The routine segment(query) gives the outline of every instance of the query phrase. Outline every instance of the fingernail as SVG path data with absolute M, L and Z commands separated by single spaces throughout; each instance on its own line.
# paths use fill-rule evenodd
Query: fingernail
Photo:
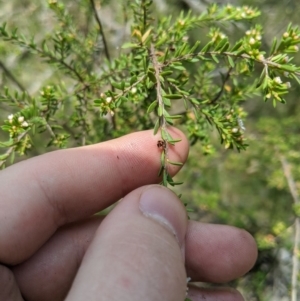
M 166 188 L 161 186 L 152 186 L 147 189 L 141 194 L 139 207 L 142 213 L 146 216 L 154 220 L 162 225 L 174 235 L 180 246 L 183 246 L 186 229 L 186 213 L 184 208 L 177 196 L 173 192 Z

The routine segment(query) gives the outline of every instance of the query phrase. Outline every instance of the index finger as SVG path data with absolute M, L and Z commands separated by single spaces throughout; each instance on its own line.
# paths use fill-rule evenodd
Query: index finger
M 113 140 L 95 145 L 52 152 L 11 166 L 0 173 L 0 262 L 13 265 L 21 262 L 30 257 L 61 225 L 85 218 L 105 208 L 121 198 L 135 188 L 148 184 L 156 183 L 160 180 L 157 175 L 160 165 L 160 150 L 157 146 L 158 137 L 153 135 L 153 131 L 145 131 L 135 133 Z M 188 154 L 188 144 L 184 135 L 178 130 L 174 128 L 168 129 L 173 137 L 183 139 L 174 147 L 169 147 L 170 160 L 184 162 Z M 170 166 L 169 174 L 175 174 L 180 168 L 176 166 Z

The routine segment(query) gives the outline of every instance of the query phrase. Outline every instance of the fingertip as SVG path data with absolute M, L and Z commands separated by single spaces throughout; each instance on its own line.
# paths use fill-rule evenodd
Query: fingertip
M 257 258 L 257 247 L 254 238 L 245 230 L 230 226 L 224 225 L 217 225 L 201 223 L 190 221 L 188 228 L 186 242 L 186 263 L 188 274 L 194 281 L 199 281 L 219 283 L 225 283 L 242 276 L 252 268 Z
M 157 147 L 158 135 L 153 135 L 153 130 L 137 132 L 115 139 L 94 145 L 56 151 L 32 158 L 16 164 L 2 171 L 0 175 L 2 187 L 2 193 L 5 197 L 0 200 L 0 218 L 4 221 L 0 231 L 0 245 L 4 246 L 0 251 L 0 261 L 9 264 L 17 264 L 28 258 L 47 241 L 60 226 L 86 218 L 104 209 L 120 199 L 129 192 L 144 185 L 158 183 L 162 180 L 158 175 L 160 167 L 160 154 L 162 150 Z M 174 139 L 182 139 L 174 146 L 170 147 L 169 160 L 185 163 L 188 153 L 188 143 L 183 133 L 175 128 L 167 128 Z M 180 166 L 170 165 L 168 170 L 171 176 L 175 174 L 180 170 Z M 19 182 L 17 188 L 10 183 Z M 12 218 L 6 219 L 7 214 Z
M 139 207 L 143 215 L 154 220 L 163 226 L 173 234 L 174 234 L 181 248 L 183 246 L 186 232 L 187 228 L 187 215 L 183 205 L 178 199 L 176 195 L 170 190 L 162 186 L 158 185 L 151 185 L 143 191 L 140 197 Z
M 67 300 L 76 300 L 87 293 L 98 296 L 100 292 L 105 295 L 112 293 L 114 299 L 118 299 L 122 296 L 131 296 L 131 300 L 157 300 L 161 299 L 179 301 L 184 300 L 186 285 L 186 274 L 181 249 L 184 239 L 187 226 L 187 219 L 184 207 L 175 194 L 167 189 L 156 185 L 151 185 L 134 190 L 123 199 L 104 220 L 97 232 L 94 239 L 87 252 L 69 294 Z M 93 291 L 89 288 L 93 286 Z

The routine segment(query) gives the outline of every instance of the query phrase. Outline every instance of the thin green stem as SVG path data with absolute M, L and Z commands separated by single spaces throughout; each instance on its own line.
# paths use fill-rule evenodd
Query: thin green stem
M 154 44 L 151 44 L 150 51 L 151 58 L 154 70 L 155 70 L 156 87 L 158 107 L 159 106 L 161 110 L 161 116 L 159 116 L 159 121 L 161 132 L 164 131 L 166 132 L 166 126 L 167 124 L 166 119 L 164 115 L 165 108 L 164 103 L 162 96 L 162 90 L 160 78 L 161 64 L 158 62 L 155 49 Z M 166 177 L 168 174 L 168 141 L 167 141 L 162 137 L 163 142 L 162 146 L 163 146 L 164 157 L 163 174 L 164 172 Z
M 212 55 L 217 55 L 228 56 L 238 58 L 248 59 L 264 65 L 265 66 L 273 67 L 282 71 L 285 71 L 290 72 L 298 76 L 300 76 L 300 72 L 296 71 L 292 71 L 287 69 L 282 65 L 272 61 L 269 59 L 260 59 L 249 56 L 251 55 L 245 54 L 239 54 L 228 52 L 209 51 L 207 52 L 200 52 L 187 54 L 168 61 L 164 63 L 162 67 L 166 67 L 175 62 L 186 60 L 199 56 Z

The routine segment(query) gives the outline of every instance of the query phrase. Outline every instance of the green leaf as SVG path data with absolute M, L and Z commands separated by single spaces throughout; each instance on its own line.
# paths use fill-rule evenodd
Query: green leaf
M 161 132 L 161 136 L 163 140 L 169 142 L 168 139 L 169 136 L 167 130 L 164 128 L 162 128 Z
M 154 135 L 156 135 L 160 127 L 160 123 L 158 118 L 155 123 L 154 130 Z
M 177 65 L 175 65 L 173 64 L 172 67 L 177 70 L 184 71 L 187 69 L 183 66 Z
M 165 151 L 162 151 L 161 154 L 161 159 L 160 157 L 161 165 L 162 166 L 166 165 L 165 164 Z
M 169 118 L 167 119 L 174 119 L 172 120 L 177 119 L 181 119 L 182 117 L 182 115 L 171 115 L 167 117 Z
M 270 55 L 274 55 L 272 54 L 275 53 L 277 44 L 277 39 L 276 36 L 273 40 L 270 52 Z
M 182 97 L 182 95 L 178 94 L 168 94 L 164 95 L 165 98 L 172 99 L 181 99 Z
M 123 90 L 124 85 L 122 85 L 122 82 L 120 83 L 115 82 L 111 82 L 111 85 L 115 88 L 121 90 Z
M 183 166 L 183 163 L 182 162 L 178 162 L 167 160 L 168 163 L 172 165 L 179 166 Z
M 200 45 L 200 41 L 199 40 L 197 41 L 196 42 L 190 50 L 189 52 L 190 54 L 194 53 L 194 52 L 198 47 Z
M 284 64 L 282 66 L 281 64 L 279 68 L 282 70 L 291 72 L 295 72 L 299 71 L 299 68 L 296 67 L 292 65 L 288 65 Z
M 235 66 L 235 64 L 233 60 L 230 56 L 226 57 L 228 58 L 228 61 L 231 67 L 234 68 Z
M 172 186 L 175 186 L 183 184 L 183 182 L 174 182 L 172 178 L 169 174 L 166 175 L 167 179 L 166 179 L 168 183 Z
M 0 142 L 0 147 L 10 147 L 14 145 L 16 143 L 12 140 L 9 140 L 5 142 Z
M 149 114 L 154 111 L 156 107 L 158 104 L 157 100 L 156 100 L 152 102 L 149 106 L 147 110 L 147 114 Z
M 136 77 L 135 75 L 131 77 L 130 81 L 130 85 L 133 85 L 137 80 L 137 75 Z
M 4 155 L 0 155 L 0 161 L 3 161 L 7 159 L 9 155 L 7 154 L 2 154 Z
M 168 185 L 168 175 L 165 169 L 163 171 L 163 182 L 162 180 L 163 186 L 167 187 Z
M 199 105 L 200 103 L 200 101 L 198 99 L 194 98 L 190 98 L 189 100 L 192 104 Z
M 209 51 L 213 43 L 214 42 L 210 42 L 204 46 L 201 50 L 201 53 L 204 53 Z
M 160 117 L 164 114 L 163 113 L 162 107 L 158 106 L 157 111 L 158 116 Z
M 1 129 L 4 131 L 8 131 L 12 128 L 11 127 L 10 125 L 5 125 L 1 126 Z
M 290 75 L 298 82 L 299 86 L 300 84 L 300 78 L 297 76 L 299 75 L 293 74 Z
M 158 173 L 158 177 L 160 177 L 164 171 L 164 167 L 165 166 L 161 165 Z
M 214 50 L 215 51 L 220 51 L 221 53 L 220 48 L 221 50 L 226 43 L 227 43 L 229 48 L 229 44 L 227 39 L 225 38 L 221 40 L 217 45 Z
M 230 52 L 234 52 L 238 50 L 243 44 L 243 40 L 241 40 L 237 42 L 230 50 Z
M 139 46 L 139 45 L 134 43 L 128 42 L 129 43 L 124 43 L 121 48 L 123 49 L 132 48 L 138 48 Z
M 182 141 L 180 140 L 182 139 L 172 139 L 174 138 L 170 139 L 167 140 L 169 144 L 174 145 L 178 142 Z
M 218 64 L 219 62 L 218 58 L 215 56 L 217 55 L 211 54 L 211 56 L 216 63 Z
M 171 70 L 164 70 L 166 71 L 162 71 L 160 74 L 160 75 L 165 76 L 172 75 L 173 73 L 173 71 Z
M 154 83 L 156 83 L 156 78 L 154 72 L 152 70 L 148 69 L 148 74 L 147 72 L 148 77 L 150 80 L 151 81 Z
M 163 96 L 163 101 L 165 105 L 166 106 L 170 107 L 171 105 L 171 103 L 169 99 L 164 97 Z

